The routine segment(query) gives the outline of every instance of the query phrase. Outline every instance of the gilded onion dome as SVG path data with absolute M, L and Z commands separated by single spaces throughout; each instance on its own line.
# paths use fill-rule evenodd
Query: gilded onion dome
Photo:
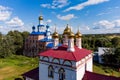
M 69 36 L 69 38 L 74 38 L 75 35 L 74 34 L 72 31 L 70 31 Z
M 75 38 L 79 38 L 83 36 L 82 35 L 79 30 L 78 31 L 75 35 Z
M 43 20 L 43 16 L 39 16 L 39 20 Z
M 52 36 L 54 38 L 59 38 L 59 34 L 56 32 L 56 28 L 55 27 L 55 31 Z
M 63 36 L 65 34 L 69 34 L 71 30 L 68 26 L 68 23 L 63 33 Z

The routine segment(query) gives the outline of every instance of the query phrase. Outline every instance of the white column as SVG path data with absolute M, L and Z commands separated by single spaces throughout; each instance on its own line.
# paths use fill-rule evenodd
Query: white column
M 58 48 L 59 40 L 58 38 L 54 38 L 54 44 L 53 42 L 54 46 L 53 49 L 57 49 Z
M 68 45 L 68 35 L 65 34 L 63 40 L 63 45 Z
M 81 38 L 76 38 L 76 46 L 81 49 L 82 47 Z
M 68 47 L 67 51 L 74 52 L 75 51 L 74 46 L 74 38 L 72 38 L 68 40 Z

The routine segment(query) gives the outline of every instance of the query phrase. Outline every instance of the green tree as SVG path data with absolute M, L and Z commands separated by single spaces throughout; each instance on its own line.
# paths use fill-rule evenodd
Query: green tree
M 21 34 L 23 38 L 23 43 L 24 43 L 26 38 L 28 37 L 30 33 L 26 31 L 22 32 Z
M 0 31 L 0 42 L 2 39 L 2 33 Z
M 11 36 L 3 36 L 2 40 L 0 42 L 0 46 L 1 44 L 0 49 L 0 57 L 3 58 L 7 57 L 15 53 L 14 50 L 14 41 Z
M 15 54 L 19 54 L 18 55 L 23 53 L 22 49 L 23 51 L 23 38 L 21 34 L 21 32 L 17 31 L 10 31 L 10 33 L 9 31 L 7 35 L 11 36 L 12 37 L 14 41 L 15 53 Z
M 110 48 L 112 49 L 106 49 L 104 50 L 104 54 L 102 55 L 103 61 L 107 64 L 115 64 L 116 60 L 115 61 L 114 49 Z
M 118 47 L 117 49 L 116 47 L 115 54 L 116 62 L 120 67 L 120 47 Z
M 114 37 L 114 39 L 113 37 L 111 41 L 113 46 L 115 47 L 119 47 L 120 43 L 120 38 L 118 37 Z

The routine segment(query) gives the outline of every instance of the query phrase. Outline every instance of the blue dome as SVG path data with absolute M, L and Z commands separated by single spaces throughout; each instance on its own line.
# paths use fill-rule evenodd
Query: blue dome
M 32 29 L 35 30 L 35 26 L 33 26 Z
M 51 26 L 47 25 L 46 24 L 46 28 L 49 28 Z

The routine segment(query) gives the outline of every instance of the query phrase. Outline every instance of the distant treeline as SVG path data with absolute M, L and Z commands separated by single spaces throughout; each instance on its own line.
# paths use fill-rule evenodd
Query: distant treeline
M 115 48 L 115 52 L 112 52 L 115 54 L 107 54 L 103 56 L 106 59 L 103 59 L 107 61 L 105 62 L 110 62 L 111 60 L 111 63 L 118 62 L 116 63 L 120 63 L 120 34 L 85 34 L 87 35 L 83 35 L 82 38 L 82 47 L 85 48 L 92 50 L 93 52 L 96 51 L 97 51 L 98 47 L 104 47 Z M 9 56 L 13 54 L 18 55 L 23 55 L 23 51 L 25 39 L 28 37 L 29 33 L 30 32 L 24 31 L 25 32 L 13 31 L 9 31 L 6 35 L 2 35 L 2 33 L 0 33 L 0 58 L 4 58 Z M 62 36 L 61 34 L 59 38 L 61 43 L 62 43 Z

